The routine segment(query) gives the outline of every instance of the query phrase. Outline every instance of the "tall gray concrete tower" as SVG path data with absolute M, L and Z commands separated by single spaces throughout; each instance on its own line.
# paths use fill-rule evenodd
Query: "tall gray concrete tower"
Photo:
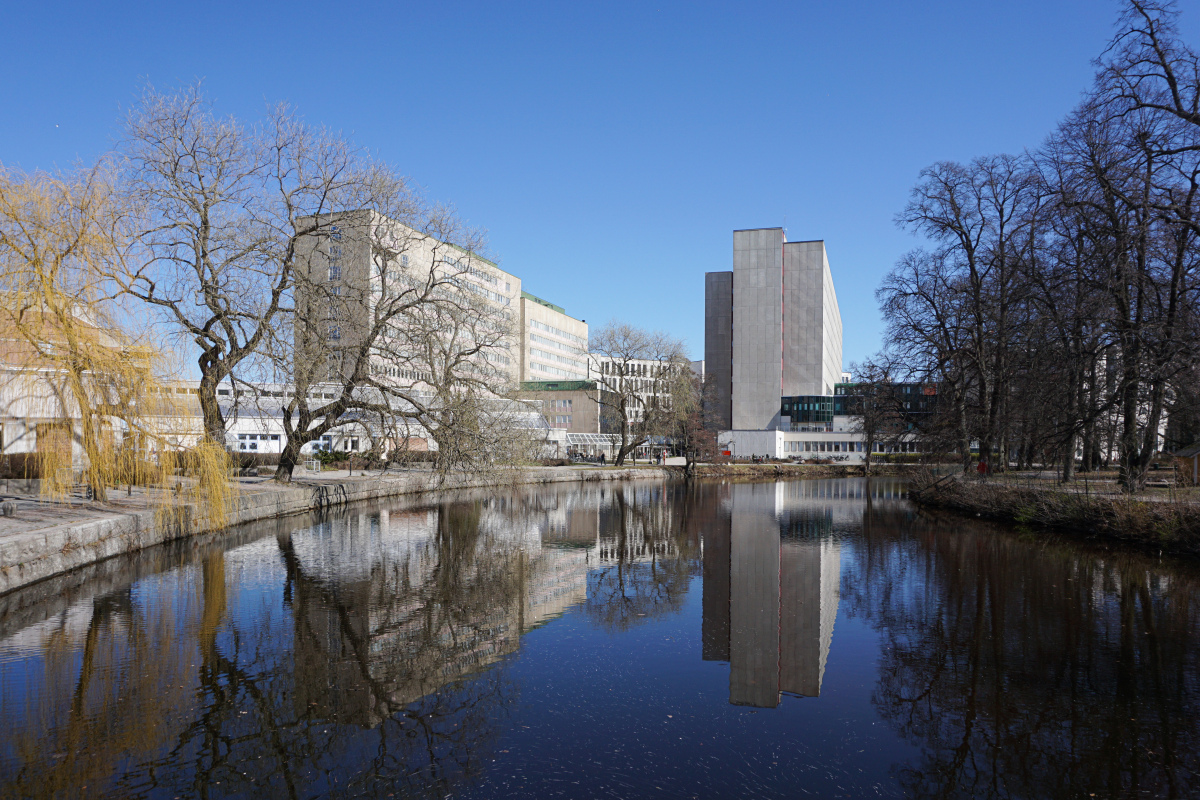
M 715 386 L 711 400 L 722 423 L 735 430 L 762 430 L 777 427 L 781 396 L 831 395 L 841 375 L 842 328 L 839 308 L 823 241 L 787 242 L 782 227 L 733 231 L 733 272 L 706 274 L 706 366 Z

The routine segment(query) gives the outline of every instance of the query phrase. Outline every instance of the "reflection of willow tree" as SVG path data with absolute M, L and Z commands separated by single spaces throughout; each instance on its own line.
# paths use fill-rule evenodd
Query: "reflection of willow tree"
M 602 509 L 600 517 L 600 565 L 589 573 L 586 606 L 589 616 L 604 628 L 614 631 L 625 630 L 636 623 L 679 610 L 688 587 L 690 575 L 697 567 L 698 549 L 694 513 L 689 500 L 699 489 L 692 486 L 668 486 L 651 489 L 624 487 L 613 489 L 613 503 Z
M 1173 574 L 1137 555 L 1092 555 L 1069 546 L 1035 545 L 989 529 L 964 530 L 962 520 L 946 523 L 904 512 L 868 511 L 865 543 L 859 559 L 843 573 L 842 593 L 851 614 L 868 618 L 883 636 L 880 678 L 873 700 L 881 714 L 924 753 L 920 763 L 900 771 L 905 790 L 914 797 L 1025 797 L 1194 796 L 1200 789 L 1200 653 L 1190 644 L 1200 626 L 1200 578 L 1181 569 Z
M 478 509 L 463 504 L 441 508 L 436 534 L 407 561 L 377 560 L 367 578 L 342 580 L 308 574 L 288 534 L 276 535 L 286 574 L 284 607 L 267 603 L 256 609 L 229 599 L 224 551 L 218 548 L 202 554 L 194 570 L 176 572 L 166 581 L 195 582 L 195 592 L 153 586 L 146 594 L 129 589 L 96 599 L 89 625 L 69 642 L 65 633 L 49 642 L 39 689 L 26 698 L 0 697 L 2 716 L 24 721 L 0 748 L 6 773 L 0 777 L 0 797 L 47 797 L 159 795 L 308 797 L 344 793 L 356 796 L 445 796 L 489 754 L 497 719 L 512 700 L 513 688 L 500 669 L 472 675 L 516 645 L 524 603 L 525 555 L 480 530 Z
M 194 705 L 185 686 L 190 682 L 193 650 L 176 636 L 174 610 L 161 606 L 143 607 L 134 602 L 130 587 L 95 598 L 82 642 L 73 642 L 63 627 L 51 634 L 44 651 L 44 673 L 37 692 L 20 698 L 28 704 L 25 725 L 4 735 L 15 767 L 0 780 L 0 797 L 78 797 L 81 786 L 98 795 L 97 788 L 117 784 L 128 761 L 168 745 L 181 728 Z M 13 697 L 4 697 L 4 717 L 11 719 Z

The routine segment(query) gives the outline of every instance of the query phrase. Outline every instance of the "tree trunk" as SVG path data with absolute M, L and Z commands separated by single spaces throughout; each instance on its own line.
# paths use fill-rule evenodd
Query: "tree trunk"
M 214 376 L 202 373 L 197 395 L 201 410 L 205 435 L 212 441 L 220 446 L 224 447 L 226 443 L 225 439 L 226 429 L 225 422 L 217 398 L 216 392 L 217 382 Z
M 280 455 L 279 464 L 275 473 L 274 480 L 281 483 L 287 483 L 291 481 L 294 469 L 301 455 L 300 446 L 294 442 L 289 440 L 285 446 L 283 451 Z
M 1073 481 L 1075 474 L 1075 454 L 1078 436 L 1073 428 L 1065 443 L 1062 463 L 1061 482 L 1065 484 Z
M 963 473 L 969 474 L 971 470 L 970 438 L 965 400 L 965 398 L 960 400 L 959 410 L 960 444 Z

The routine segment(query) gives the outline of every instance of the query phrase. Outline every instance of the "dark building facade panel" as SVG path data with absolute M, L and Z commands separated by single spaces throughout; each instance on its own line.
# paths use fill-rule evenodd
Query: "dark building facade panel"
M 706 380 L 713 388 L 709 390 L 707 401 L 713 405 L 711 411 L 721 429 L 729 429 L 732 425 L 732 358 L 733 336 L 733 272 L 712 272 L 705 275 L 705 362 Z
M 730 633 L 731 521 L 729 513 L 726 509 L 717 513 L 703 535 L 702 658 L 707 661 L 730 661 Z

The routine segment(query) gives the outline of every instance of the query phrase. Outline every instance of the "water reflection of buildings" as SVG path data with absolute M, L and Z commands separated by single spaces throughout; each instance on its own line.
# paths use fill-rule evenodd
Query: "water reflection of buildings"
M 841 555 L 836 527 L 861 520 L 865 501 L 899 502 L 903 487 L 892 481 L 835 480 L 733 485 L 726 508 L 716 514 L 704 536 L 702 658 L 730 662 L 730 703 L 764 707 L 777 707 L 781 693 L 815 697 L 820 693 L 838 607 Z
M 289 594 L 295 622 L 296 706 L 350 723 L 373 726 L 392 713 L 458 679 L 480 671 L 518 648 L 519 636 L 585 599 L 588 555 L 583 549 L 542 547 L 538 530 L 483 502 L 400 513 L 382 512 L 345 517 L 300 530 L 281 543 L 289 569 Z
M 673 519 L 677 509 L 677 501 L 671 497 L 671 488 L 662 486 L 642 487 L 634 491 L 585 487 L 574 493 L 547 494 L 530 498 L 544 516 L 538 524 L 543 543 L 552 546 L 566 546 L 587 549 L 593 567 L 617 562 L 636 563 L 676 558 L 679 554 L 677 543 L 667 532 L 673 529 Z

